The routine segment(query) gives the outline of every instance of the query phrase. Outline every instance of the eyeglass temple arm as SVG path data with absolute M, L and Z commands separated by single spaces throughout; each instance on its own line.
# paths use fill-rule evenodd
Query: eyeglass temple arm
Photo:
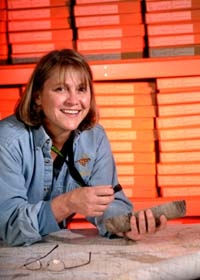
M 57 244 L 52 248 L 52 249 L 43 256 L 37 259 L 31 261 L 24 264 L 23 266 L 26 266 L 30 264 L 40 260 L 46 257 L 50 254 L 57 248 L 60 246 Z

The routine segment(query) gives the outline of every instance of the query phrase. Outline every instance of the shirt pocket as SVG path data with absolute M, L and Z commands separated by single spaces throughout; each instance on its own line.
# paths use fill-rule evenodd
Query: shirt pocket
M 79 157 L 76 161 L 75 159 L 75 167 L 78 171 L 83 180 L 88 186 L 89 182 L 92 172 L 94 164 L 94 156 L 93 156 L 90 154 L 84 154 L 80 156 Z

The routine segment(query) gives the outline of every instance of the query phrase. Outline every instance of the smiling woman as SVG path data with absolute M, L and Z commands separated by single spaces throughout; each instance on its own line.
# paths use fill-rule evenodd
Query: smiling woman
M 51 76 L 45 81 L 44 86 L 41 92 L 37 98 L 36 103 L 41 110 L 44 114 L 44 124 L 47 130 L 52 138 L 54 143 L 57 142 L 57 147 L 62 148 L 65 141 L 61 142 L 60 139 L 67 139 L 69 136 L 71 131 L 75 130 L 88 114 L 90 107 L 91 95 L 89 86 L 87 81 L 86 85 L 81 79 L 80 75 L 76 70 L 69 74 L 68 71 L 65 76 L 65 80 L 63 83 L 59 81 L 59 72 L 55 69 Z
M 76 213 L 83 215 L 98 228 L 99 232 L 102 236 L 110 237 L 111 233 L 106 230 L 104 222 L 107 218 L 119 215 L 125 215 L 132 212 L 132 203 L 126 198 L 118 180 L 115 164 L 108 139 L 104 130 L 98 123 L 98 112 L 96 106 L 91 69 L 83 57 L 75 51 L 70 49 L 51 51 L 39 61 L 28 83 L 25 91 L 17 107 L 14 115 L 0 121 L 0 236 L 3 240 L 12 245 L 29 245 L 42 239 L 44 235 L 57 231 L 66 226 L 66 221 Z M 132 239 L 137 239 L 146 232 L 155 232 L 155 220 L 150 210 L 140 213 L 137 224 L 133 217 L 130 222 L 131 229 L 125 236 Z M 166 220 L 162 216 L 161 225 L 165 225 Z M 124 233 L 120 232 L 116 235 L 124 237 Z
M 43 57 L 33 73 L 27 86 L 21 101 L 18 106 L 17 113 L 22 120 L 29 125 L 33 126 L 42 124 L 44 115 L 39 103 L 45 98 L 47 102 L 48 96 L 45 94 L 48 92 L 50 97 L 54 95 L 56 99 L 60 95 L 65 93 L 65 104 L 64 109 L 73 109 L 73 105 L 77 111 L 77 107 L 81 105 L 76 103 L 78 101 L 78 95 L 82 96 L 79 100 L 84 99 L 84 96 L 87 96 L 88 100 L 87 108 L 89 112 L 86 113 L 84 122 L 80 125 L 83 129 L 91 127 L 95 124 L 98 119 L 98 114 L 96 108 L 96 104 L 94 96 L 92 72 L 88 64 L 81 55 L 70 49 L 65 49 L 61 51 L 54 51 Z

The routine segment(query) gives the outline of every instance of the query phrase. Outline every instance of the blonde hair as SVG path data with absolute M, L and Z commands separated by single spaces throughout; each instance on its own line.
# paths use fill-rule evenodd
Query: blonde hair
M 80 54 L 74 50 L 70 49 L 63 49 L 61 50 L 55 50 L 48 53 L 47 55 L 43 56 L 36 66 L 32 74 L 24 92 L 16 108 L 15 112 L 18 119 L 22 121 L 29 126 L 40 126 L 43 122 L 43 113 L 40 107 L 35 102 L 40 93 L 43 89 L 44 83 L 50 76 L 53 70 L 58 69 L 61 74 L 70 71 L 75 71 L 79 72 L 84 81 L 85 84 L 89 86 L 91 94 L 91 100 L 90 109 L 88 113 L 84 119 L 78 127 L 81 131 L 93 127 L 97 123 L 98 119 L 98 112 L 95 99 L 93 85 L 93 78 L 92 73 L 90 67 L 84 57 Z

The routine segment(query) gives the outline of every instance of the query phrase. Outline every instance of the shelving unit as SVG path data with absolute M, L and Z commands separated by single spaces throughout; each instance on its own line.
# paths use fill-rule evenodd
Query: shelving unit
M 148 79 L 166 77 L 179 77 L 200 75 L 200 56 L 193 57 L 159 58 L 154 59 L 152 58 L 128 60 L 120 61 L 121 62 L 114 61 L 98 63 L 99 64 L 90 63 L 93 73 L 95 81 L 116 80 L 127 80 Z M 25 84 L 28 80 L 33 70 L 35 64 L 22 64 L 18 65 L 0 65 L 0 85 L 4 85 Z

